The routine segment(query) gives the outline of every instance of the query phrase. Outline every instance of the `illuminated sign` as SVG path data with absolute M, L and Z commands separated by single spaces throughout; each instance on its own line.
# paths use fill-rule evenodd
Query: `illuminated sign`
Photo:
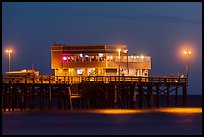
M 62 61 L 65 62 L 70 62 L 70 57 L 67 55 L 62 55 Z

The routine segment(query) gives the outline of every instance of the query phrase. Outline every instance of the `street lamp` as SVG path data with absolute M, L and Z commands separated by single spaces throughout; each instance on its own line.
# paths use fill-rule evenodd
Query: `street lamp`
M 120 55 L 121 49 L 118 49 L 119 62 L 119 77 L 120 75 Z
M 8 53 L 8 72 L 10 72 L 10 60 L 11 56 L 10 58 L 12 50 L 8 49 L 10 50 L 6 50 L 6 53 Z
M 191 53 L 191 51 L 187 51 L 189 50 L 185 51 L 184 52 L 185 56 L 186 54 L 186 72 L 187 84 L 188 86 L 188 76 L 189 64 L 188 66 L 189 62 L 189 56 Z
M 127 55 L 126 54 L 127 64 L 127 73 L 129 77 L 129 72 L 128 63 L 128 50 L 126 50 L 128 49 L 124 50 L 124 54 L 125 52 Z

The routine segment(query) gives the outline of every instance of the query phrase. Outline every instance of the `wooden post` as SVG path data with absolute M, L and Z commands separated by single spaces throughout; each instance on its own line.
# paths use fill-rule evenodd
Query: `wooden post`
M 49 110 L 53 109 L 52 108 L 52 87 L 53 86 L 49 85 Z
M 178 98 L 178 86 L 176 84 L 175 95 L 175 107 L 179 106 L 178 105 L 177 103 L 178 99 L 177 96 Z
M 133 96 L 133 108 L 136 108 L 136 90 L 134 84 L 133 86 L 133 93 L 134 91 Z
M 20 92 L 20 99 L 19 99 L 21 111 L 23 111 L 23 96 L 22 98 L 23 92 L 23 87 L 25 86 L 21 87 Z
M 23 109 L 26 109 L 26 94 L 27 90 L 26 85 L 24 87 L 22 99 L 23 105 Z
M 10 111 L 11 105 L 11 88 L 12 84 L 9 84 L 9 89 L 8 93 L 9 91 L 8 96 L 8 111 Z
M 19 84 L 16 84 L 13 92 L 14 92 L 13 100 L 14 102 L 14 108 L 17 108 L 17 103 L 18 105 L 17 100 L 18 95 L 17 92 L 17 85 Z
M 13 112 L 16 105 L 14 104 L 16 104 L 15 99 L 16 94 L 14 93 L 16 93 L 15 89 L 15 85 L 13 83 L 13 87 L 11 91 L 12 93 L 11 92 L 12 98 L 12 110 Z
M 159 89 L 160 91 L 159 86 L 158 84 L 156 87 L 156 105 L 158 109 L 160 106 L 160 97 L 159 99 L 160 95 Z
M 15 89 L 15 95 L 14 96 L 15 106 L 13 107 L 18 108 L 18 102 L 17 101 L 19 97 L 18 88 L 19 84 L 16 84 Z
M 67 101 L 67 97 L 66 94 L 67 96 L 66 85 L 65 88 L 64 86 L 65 90 L 63 94 L 64 107 L 65 110 L 67 108 L 66 99 Z
M 106 88 L 105 94 L 105 98 L 106 102 L 104 103 L 106 103 L 105 107 L 107 108 L 109 106 L 108 101 L 108 88 L 107 83 L 105 88 Z
M 4 105 L 4 111 L 6 111 L 7 105 L 7 86 L 5 84 L 5 89 L 3 93 L 3 97 Z
M 143 91 L 141 83 L 138 85 L 139 93 L 139 108 L 142 109 L 143 107 Z
M 170 105 L 170 101 L 169 90 L 169 85 L 167 85 L 167 107 L 171 106 Z
M 58 109 L 61 109 L 61 93 L 62 89 L 60 85 L 60 90 L 58 90 Z
M 45 102 L 44 104 L 45 97 L 46 87 L 45 85 L 44 88 L 41 93 L 42 93 L 42 110 L 44 110 L 44 106 Z
M 26 109 L 26 94 L 27 86 L 26 88 L 27 84 L 27 77 L 25 77 L 25 84 L 23 85 L 22 96 L 22 101 L 21 99 L 22 103 L 22 107 L 21 111 L 24 109 Z
M 30 104 L 30 109 L 32 112 L 33 106 L 32 107 L 33 104 L 32 96 L 33 90 L 33 83 L 30 87 L 29 85 L 29 92 Z
M 43 86 L 41 84 L 40 89 L 40 110 L 44 109 L 43 108 Z
M 147 93 L 148 91 L 147 96 L 148 96 L 147 100 L 147 104 L 148 108 L 152 108 L 152 84 L 151 86 L 149 82 L 147 89 Z
M 73 110 L 72 105 L 71 92 L 70 86 L 69 85 L 68 90 L 69 99 L 68 104 L 69 102 L 68 106 L 69 106 L 72 111 L 72 108 Z
M 185 83 L 183 86 L 183 96 L 182 97 L 183 107 L 187 107 L 187 85 Z
M 32 109 L 35 109 L 35 85 L 33 83 L 32 88 Z
M 117 108 L 117 86 L 118 85 L 114 84 L 114 108 Z

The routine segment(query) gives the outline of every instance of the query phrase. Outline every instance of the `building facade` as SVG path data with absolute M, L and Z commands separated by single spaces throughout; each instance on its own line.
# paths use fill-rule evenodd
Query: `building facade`
M 55 76 L 143 76 L 147 77 L 151 68 L 151 57 L 149 56 L 142 56 L 128 55 L 128 50 L 126 45 L 70 45 L 54 44 L 51 48 L 51 69 L 54 69 L 55 73 Z

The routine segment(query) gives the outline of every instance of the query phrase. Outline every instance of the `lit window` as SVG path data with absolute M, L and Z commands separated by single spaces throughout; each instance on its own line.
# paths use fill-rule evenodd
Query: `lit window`
M 78 75 L 82 75 L 82 70 L 81 69 L 77 69 L 77 73 Z
M 99 57 L 103 57 L 103 53 L 99 53 Z
M 127 53 L 128 51 L 129 50 L 124 50 L 124 53 Z

